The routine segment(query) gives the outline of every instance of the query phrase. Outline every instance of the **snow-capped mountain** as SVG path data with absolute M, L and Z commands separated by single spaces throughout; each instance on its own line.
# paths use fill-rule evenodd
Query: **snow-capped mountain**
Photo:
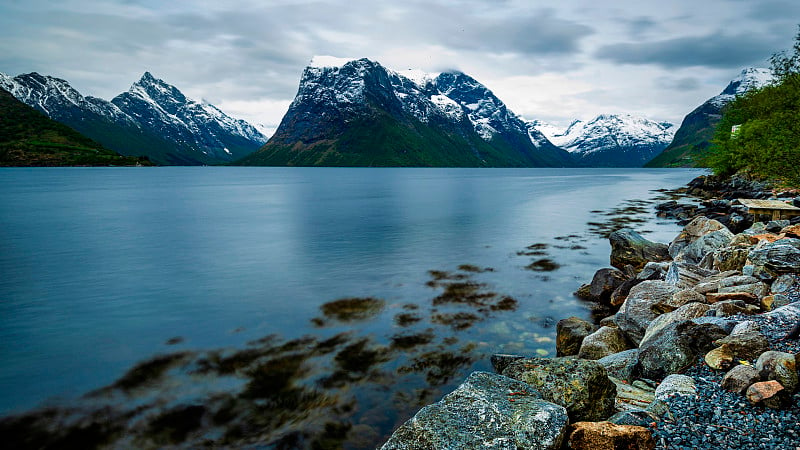
M 709 147 L 714 131 L 722 116 L 722 109 L 739 95 L 764 86 L 773 81 L 773 77 L 768 69 L 762 68 L 747 68 L 731 81 L 720 94 L 709 99 L 686 116 L 675 134 L 674 138 L 668 147 L 647 164 L 648 167 L 691 166 L 695 165 L 695 159 L 704 155 Z
M 656 122 L 648 119 L 627 114 L 602 114 L 587 122 L 575 120 L 564 130 L 559 131 L 557 127 L 540 121 L 529 122 L 529 126 L 542 132 L 551 142 L 578 157 L 582 164 L 595 167 L 640 167 L 664 149 L 671 141 L 676 130 L 672 123 L 665 122 Z
M 141 127 L 167 139 L 195 148 L 212 159 L 225 162 L 234 160 L 246 156 L 268 140 L 255 127 L 244 121 L 231 118 L 211 104 L 198 102 L 187 98 L 176 88 L 146 72 L 128 91 L 115 97 L 111 102 L 135 120 Z
M 252 152 L 268 140 L 255 127 L 241 120 L 231 118 L 212 105 L 187 99 L 180 91 L 147 73 L 126 92 L 110 102 L 99 98 L 82 95 L 64 80 L 34 73 L 11 77 L 0 73 L 0 86 L 25 103 L 43 112 L 53 119 L 70 126 L 110 148 L 126 155 L 147 155 L 151 160 L 164 164 L 210 164 L 233 161 Z
M 554 146 L 536 131 L 530 137 L 526 124 L 484 86 L 472 78 L 460 72 L 429 74 L 414 70 L 394 71 L 368 59 L 347 60 L 325 57 L 315 57 L 304 71 L 297 94 L 276 132 L 265 146 L 241 163 L 256 165 L 338 165 L 447 166 L 565 166 L 574 164 L 569 154 Z

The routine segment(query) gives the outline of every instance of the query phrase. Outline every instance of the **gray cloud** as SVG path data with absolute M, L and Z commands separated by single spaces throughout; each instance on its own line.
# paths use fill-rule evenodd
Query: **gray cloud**
M 775 50 L 779 43 L 773 36 L 756 35 L 749 33 L 741 33 L 732 35 L 723 33 L 713 33 L 703 36 L 681 37 L 652 42 L 636 43 L 621 43 L 602 46 L 596 51 L 596 57 L 622 64 L 653 64 L 668 68 L 692 67 L 699 66 L 718 68 L 734 68 L 752 65 L 763 65 L 767 59 Z

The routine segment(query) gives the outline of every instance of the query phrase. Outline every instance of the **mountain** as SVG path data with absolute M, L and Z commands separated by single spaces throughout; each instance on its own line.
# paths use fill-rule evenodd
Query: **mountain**
M 218 164 L 232 161 L 253 151 L 268 140 L 252 126 L 243 121 L 231 118 L 212 105 L 187 99 L 176 87 L 167 84 L 147 73 L 126 92 L 116 97 L 110 102 L 99 98 L 82 95 L 64 80 L 34 73 L 12 77 L 0 73 L 0 86 L 28 105 L 40 110 L 51 118 L 67 125 L 123 155 L 145 155 L 159 164 L 176 165 Z
M 51 119 L 42 113 L 18 100 L 10 93 L 4 89 L 0 89 L 0 166 L 67 166 L 152 165 L 146 158 L 126 157 L 105 148 L 100 144 L 84 136 L 67 126 Z
M 676 130 L 672 123 L 665 122 L 656 122 L 645 118 L 624 114 L 620 115 L 602 114 L 587 122 L 577 120 L 572 122 L 566 130 L 560 131 L 555 126 L 538 121 L 528 123 L 529 127 L 539 130 L 553 143 L 577 157 L 581 165 L 593 167 L 641 167 L 664 149 L 671 141 Z
M 743 70 L 736 78 L 732 80 L 720 94 L 708 100 L 691 112 L 685 117 L 672 142 L 663 152 L 647 163 L 646 167 L 688 167 L 696 165 L 695 158 L 704 154 L 709 147 L 714 131 L 722 116 L 723 108 L 737 96 L 752 90 L 760 88 L 772 81 L 772 77 L 769 69 L 759 68 L 749 68 Z
M 313 59 L 302 75 L 297 95 L 275 133 L 261 149 L 239 161 L 242 165 L 353 166 L 437 166 L 460 167 L 539 167 L 570 166 L 575 164 L 568 153 L 556 147 L 538 132 L 530 134 L 526 124 L 488 89 L 468 75 L 456 71 L 437 74 L 427 74 L 417 71 L 395 72 L 367 59 L 344 61 L 324 57 Z

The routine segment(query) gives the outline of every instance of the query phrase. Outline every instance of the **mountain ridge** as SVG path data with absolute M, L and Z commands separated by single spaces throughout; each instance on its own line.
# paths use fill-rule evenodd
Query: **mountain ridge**
M 453 71 L 436 74 L 409 72 L 410 78 L 366 58 L 345 61 L 325 59 L 321 64 L 315 59 L 304 69 L 295 98 L 274 135 L 260 150 L 237 162 L 244 165 L 312 165 L 514 167 L 571 166 L 575 164 L 567 153 L 553 145 L 543 137 L 539 143 L 532 140 L 523 121 L 509 110 L 489 89 L 465 74 Z
M 721 93 L 709 99 L 685 116 L 672 141 L 664 150 L 645 165 L 645 167 L 690 167 L 698 165 L 696 160 L 707 153 L 716 127 L 720 120 L 724 109 L 736 96 L 764 86 L 772 81 L 772 76 L 768 68 L 747 68 L 742 70 L 738 76 L 731 80 Z
M 144 155 L 161 164 L 180 165 L 216 164 L 230 162 L 255 150 L 267 140 L 256 128 L 242 120 L 232 118 L 210 104 L 197 102 L 184 96 L 180 90 L 147 72 L 125 92 L 108 101 L 95 97 L 82 95 L 64 80 L 34 72 L 13 77 L 0 73 L 0 85 L 26 104 L 96 140 L 105 146 L 122 154 L 135 156 Z

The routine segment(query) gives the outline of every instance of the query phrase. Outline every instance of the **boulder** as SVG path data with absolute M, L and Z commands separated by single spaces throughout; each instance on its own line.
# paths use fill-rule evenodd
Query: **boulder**
M 499 375 L 483 372 L 474 372 L 455 390 L 436 403 L 423 408 L 413 417 L 397 429 L 381 448 L 385 450 L 394 449 L 436 449 L 469 448 L 515 449 L 520 448 L 557 449 L 561 446 L 567 429 L 568 417 L 564 408 L 541 399 L 537 391 L 525 383 Z
M 639 367 L 642 377 L 650 379 L 661 379 L 668 375 L 680 372 L 692 365 L 697 357 L 706 353 L 714 347 L 712 342 L 727 335 L 722 329 L 712 324 L 697 324 L 691 321 L 685 321 L 671 324 L 656 333 L 639 347 Z
M 643 344 L 659 331 L 671 324 L 701 317 L 710 309 L 709 305 L 702 303 L 689 303 L 669 313 L 663 314 L 657 317 L 649 324 L 639 345 Z
M 789 400 L 784 387 L 778 382 L 774 380 L 757 382 L 748 387 L 746 391 L 746 397 L 754 405 L 760 404 L 773 409 L 779 409 L 786 404 Z
M 631 341 L 638 345 L 644 335 L 645 330 L 653 319 L 658 315 L 652 308 L 655 304 L 668 302 L 680 289 L 663 281 L 644 281 L 633 288 L 615 316 L 615 321 L 619 327 Z
M 730 286 L 728 287 L 720 287 L 718 291 L 720 293 L 745 292 L 750 293 L 754 295 L 759 299 L 765 296 L 769 291 L 769 286 L 766 284 L 761 282 L 757 282 L 751 284 Z
M 706 297 L 691 288 L 682 290 L 676 293 L 665 303 L 658 303 L 653 306 L 654 310 L 661 313 L 667 313 L 673 311 L 678 308 L 689 303 L 695 302 L 698 303 L 706 303 Z
M 782 320 L 789 321 L 800 321 L 800 302 L 794 302 L 784 306 L 776 308 L 769 312 L 764 314 L 764 316 L 775 318 Z
M 726 370 L 732 366 L 734 358 L 732 351 L 728 348 L 724 347 L 718 347 L 708 352 L 704 357 L 704 361 L 711 369 L 718 370 Z
M 625 228 L 614 232 L 609 236 L 610 243 L 612 248 L 610 259 L 611 266 L 624 270 L 626 265 L 630 265 L 638 270 L 644 268 L 647 262 L 651 262 L 668 261 L 670 257 L 665 244 L 652 242 L 646 239 L 632 229 Z
M 639 349 L 630 349 L 606 356 L 597 360 L 597 363 L 605 368 L 608 376 L 623 380 L 629 383 L 633 382 L 635 368 L 638 362 Z
M 707 255 L 712 254 L 717 250 L 726 246 L 730 243 L 734 236 L 727 228 L 723 228 L 704 235 L 682 249 L 678 254 L 674 256 L 674 261 L 683 262 L 694 264 L 699 264 Z
M 706 293 L 705 299 L 708 304 L 714 304 L 720 302 L 735 300 L 739 300 L 749 304 L 756 305 L 760 305 L 759 297 L 749 292 L 729 292 L 727 293 Z
M 730 276 L 720 279 L 717 286 L 717 289 L 729 288 L 730 287 L 748 285 L 759 283 L 759 280 L 755 278 L 750 276 L 738 275 L 733 275 L 735 276 Z
M 798 387 L 798 373 L 796 367 L 796 360 L 794 354 L 777 351 L 766 351 L 759 356 L 755 366 L 764 380 L 776 380 L 790 393 L 796 392 Z
M 531 358 L 514 361 L 503 371 L 503 375 L 528 383 L 541 392 L 544 399 L 565 407 L 572 421 L 587 420 L 602 420 L 613 414 L 616 391 L 614 383 L 609 379 L 603 366 L 594 361 L 558 357 L 556 358 Z
M 698 317 L 700 318 L 691 319 L 692 322 L 698 324 L 709 324 L 716 325 L 726 333 L 729 333 L 733 330 L 737 323 L 736 321 L 720 317 L 703 316 L 705 317 Z
M 578 358 L 591 360 L 595 360 L 626 350 L 630 348 L 622 331 L 617 328 L 603 326 L 595 332 L 585 337 L 578 353 Z
M 769 243 L 751 250 L 748 257 L 755 267 L 757 273 L 759 268 L 763 268 L 768 274 L 777 275 L 787 273 L 800 273 L 800 239 L 785 238 Z
M 717 340 L 715 344 L 725 348 L 729 350 L 735 360 L 753 360 L 759 357 L 763 353 L 769 350 L 769 342 L 765 336 L 759 331 L 750 331 L 731 335 Z
M 786 236 L 786 237 L 795 238 L 800 238 L 800 224 L 796 224 L 794 225 L 790 225 L 781 229 L 780 233 Z
M 677 395 L 688 396 L 697 396 L 697 389 L 694 380 L 688 376 L 676 374 L 673 374 L 666 377 L 658 386 L 655 391 L 655 399 L 665 401 L 670 397 Z
M 730 335 L 733 336 L 746 333 L 755 332 L 761 333 L 761 329 L 760 325 L 756 322 L 751 320 L 746 320 L 736 324 L 730 332 Z
M 770 292 L 774 294 L 784 294 L 788 292 L 796 283 L 796 274 L 785 274 L 780 276 L 779 276 L 773 281 Z
M 686 225 L 679 235 L 670 243 L 668 251 L 671 257 L 675 258 L 683 249 L 701 237 L 712 232 L 725 229 L 725 226 L 718 221 L 709 219 L 703 216 L 698 216 Z
M 766 223 L 765 228 L 766 231 L 772 233 L 779 233 L 786 227 L 790 226 L 790 220 L 774 220 Z
M 737 365 L 728 371 L 723 378 L 721 382 L 721 388 L 740 394 L 744 394 L 749 387 L 760 380 L 760 375 L 757 369 L 750 365 Z
M 556 348 L 557 356 L 565 356 L 576 355 L 580 348 L 582 342 L 585 337 L 597 330 L 596 326 L 582 319 L 573 316 L 559 321 L 556 326 Z
M 701 266 L 705 267 L 709 265 L 711 268 L 722 271 L 734 270 L 741 271 L 746 263 L 749 254 L 750 248 L 749 246 L 731 246 L 729 245 L 715 250 L 710 256 L 710 262 L 701 261 Z
M 490 359 L 490 361 L 495 372 L 499 374 L 513 361 L 526 358 L 525 356 L 510 354 L 493 354 Z
M 625 273 L 619 270 L 610 268 L 605 268 L 597 271 L 593 277 L 592 282 L 588 285 L 588 289 L 581 289 L 575 294 L 586 300 L 608 304 L 612 293 L 624 282 L 629 278 Z
M 630 409 L 632 410 L 622 411 L 615 414 L 608 419 L 609 422 L 620 425 L 632 425 L 646 427 L 648 427 L 651 423 L 659 421 L 659 417 L 652 413 L 644 409 Z
M 726 300 L 724 301 L 720 301 L 711 305 L 709 313 L 713 311 L 713 314 L 718 317 L 726 317 L 741 314 L 745 314 L 750 315 L 755 314 L 761 309 L 754 305 L 749 305 L 741 300 Z
M 618 307 L 624 302 L 632 288 L 644 281 L 663 280 L 665 277 L 669 267 L 669 262 L 648 262 L 645 266 L 636 276 L 625 281 L 619 286 L 614 291 L 611 295 L 609 302 L 611 306 Z
M 718 272 L 701 268 L 696 265 L 692 264 L 677 262 L 673 262 L 669 267 L 669 269 L 665 277 L 665 281 L 682 289 L 692 288 L 702 280 L 718 273 Z
M 654 399 L 654 389 L 642 383 L 628 383 L 618 379 L 609 377 L 616 386 L 616 392 L 617 392 L 615 404 L 617 410 L 639 409 L 647 407 Z
M 725 279 L 736 276 L 742 276 L 740 271 L 731 270 L 729 271 L 721 272 L 715 275 L 705 278 L 692 288 L 699 293 L 703 294 L 717 291 L 720 287 L 720 282 Z
M 768 296 L 763 299 L 762 298 L 762 302 L 768 301 L 772 302 L 769 311 L 789 305 L 791 303 L 791 299 L 788 296 L 780 294 L 773 294 L 775 295 Z M 769 298 L 769 300 L 765 299 Z
M 568 440 L 568 448 L 584 450 L 614 450 L 619 449 L 642 450 L 651 450 L 655 448 L 655 442 L 649 429 L 644 427 L 631 425 L 619 425 L 605 421 L 603 422 L 578 422 L 570 427 L 571 431 Z

